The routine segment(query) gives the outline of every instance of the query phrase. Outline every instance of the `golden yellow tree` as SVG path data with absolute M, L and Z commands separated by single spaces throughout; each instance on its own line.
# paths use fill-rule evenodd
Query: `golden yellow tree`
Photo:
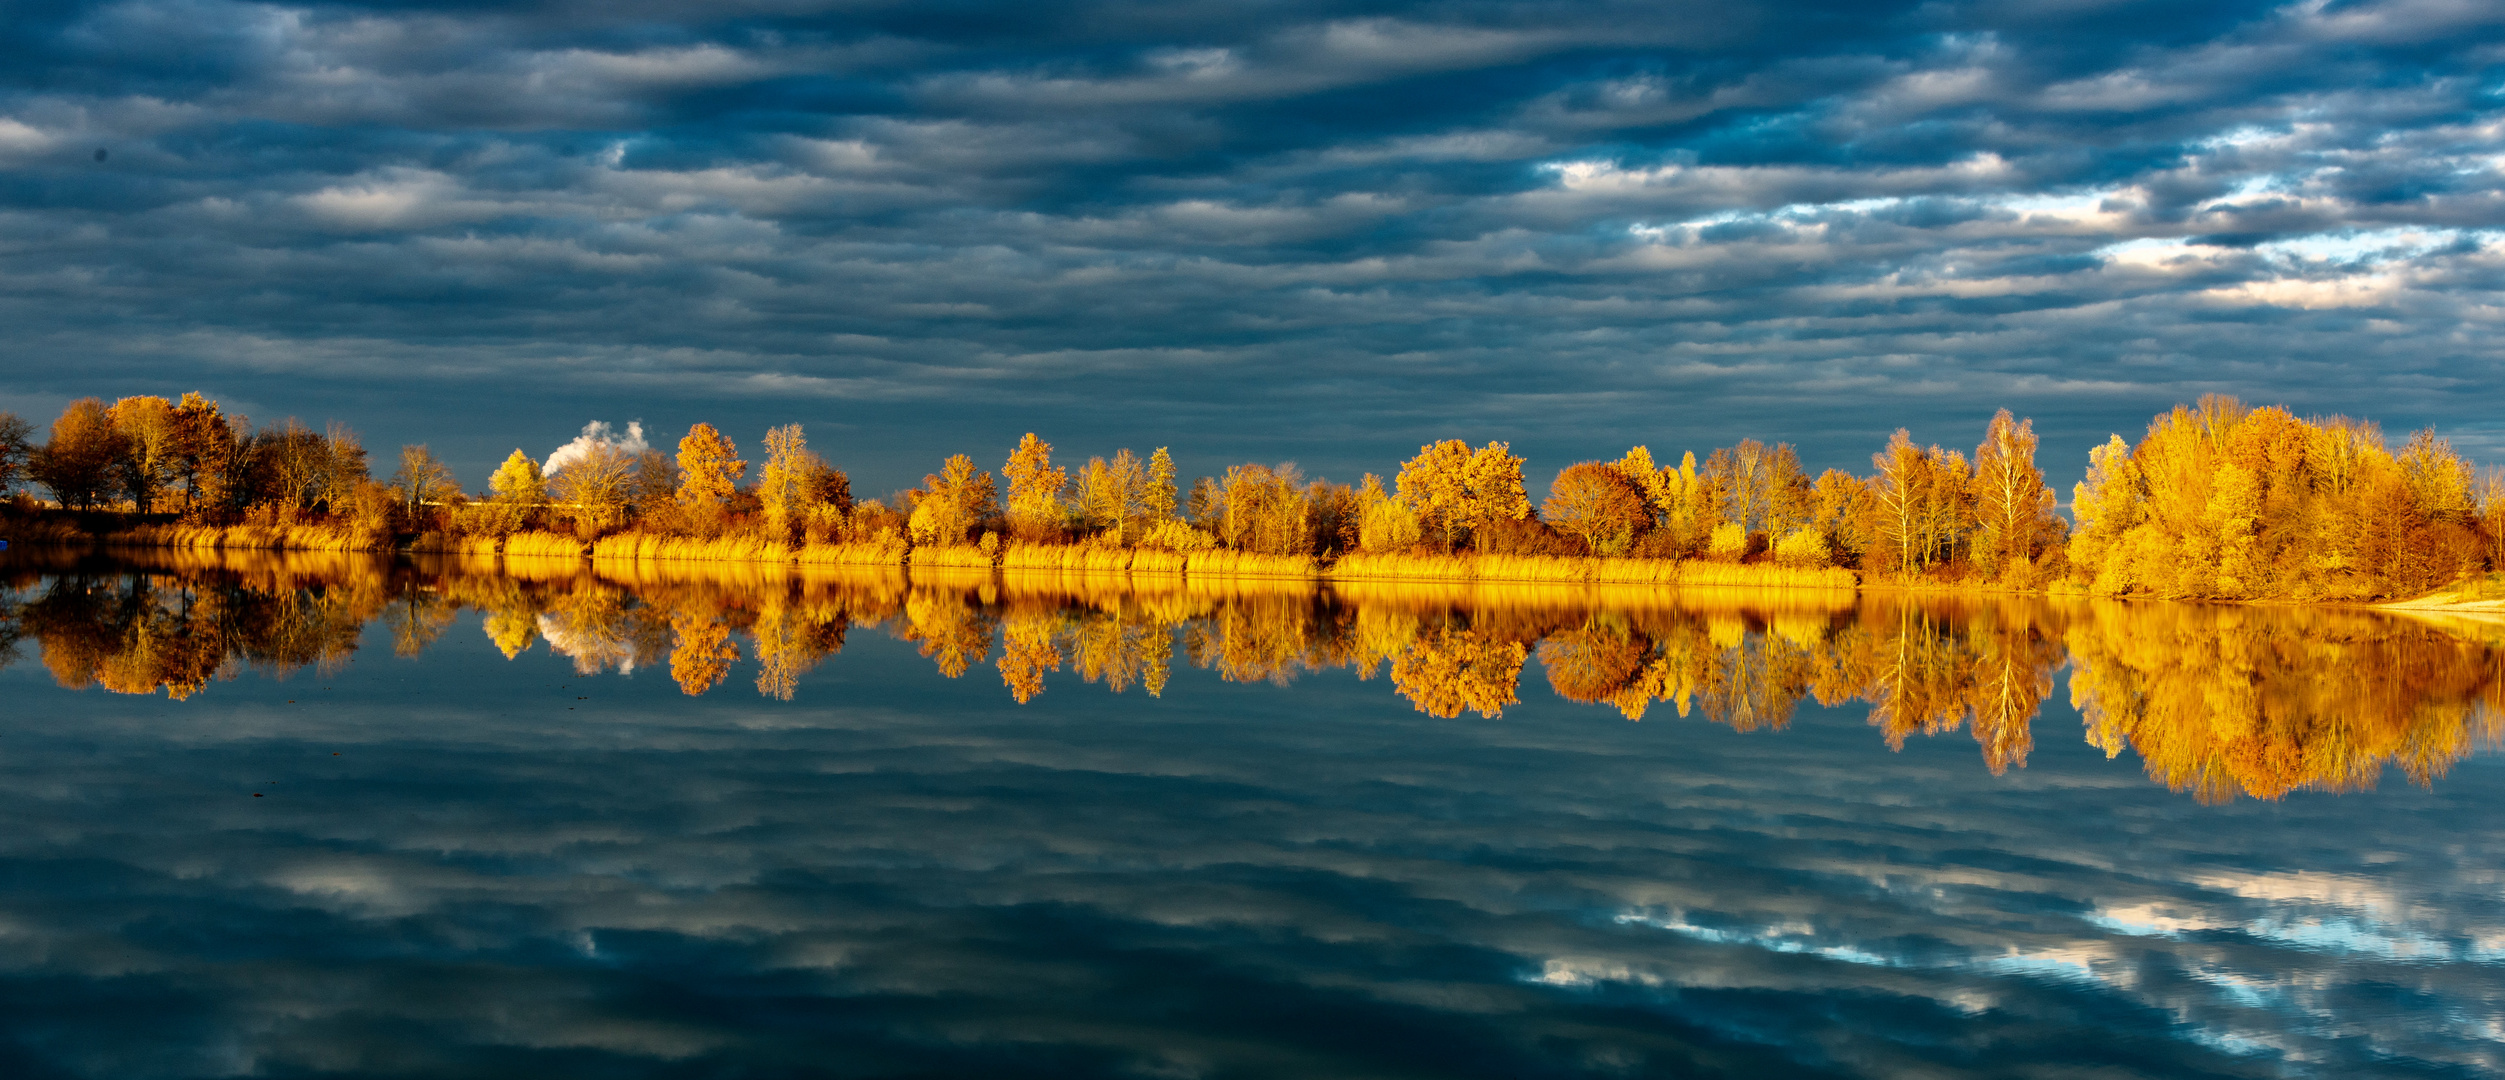
M 1522 483 L 1522 459 L 1511 455 L 1507 444 L 1493 441 L 1476 451 L 1460 440 L 1447 440 L 1423 446 L 1419 455 L 1404 463 L 1395 481 L 1399 496 L 1427 527 L 1440 533 L 1447 544 L 1499 520 L 1521 520 L 1530 516 L 1531 506 Z
M 115 428 L 100 399 L 86 398 L 73 401 L 53 423 L 47 443 L 32 454 L 28 472 L 36 482 L 48 487 L 65 506 L 88 507 L 107 495 L 113 484 L 113 466 L 125 452 L 125 437 Z
M 549 482 L 552 492 L 573 518 L 577 534 L 587 540 L 623 524 L 636 463 L 634 457 L 607 443 L 594 443 L 588 451 L 564 464 Z
M 1552 482 L 1548 498 L 1542 504 L 1542 518 L 1557 529 L 1581 537 L 1592 555 L 1613 556 L 1625 555 L 1639 537 L 1651 526 L 1653 516 L 1642 488 L 1619 467 L 1598 462 L 1583 462 L 1567 467 Z
M 968 532 L 997 510 L 994 481 L 990 474 L 976 469 L 968 456 L 960 454 L 947 459 L 940 474 L 925 476 L 923 492 L 907 521 L 914 543 L 943 546 L 966 543 Z
M 2037 443 L 2031 420 L 2015 420 L 2006 408 L 1996 413 L 1975 453 L 1974 486 L 1979 529 L 1974 547 L 1976 565 L 1988 576 L 2000 580 L 2035 556 L 2056 526 L 2053 512 L 2055 497 L 2035 462 Z
M 814 493 L 811 481 L 819 465 L 807 450 L 804 433 L 799 423 L 770 429 L 765 438 L 768 455 L 760 476 L 756 491 L 764 512 L 769 535 L 779 540 L 790 538 L 796 524 L 806 516 Z
M 1068 483 L 1067 470 L 1051 465 L 1051 446 L 1030 432 L 1025 434 L 1006 462 L 1001 475 L 1008 485 L 1008 516 L 1013 527 L 1032 539 L 1058 533 L 1061 517 L 1061 496 Z
M 182 445 L 181 432 L 173 403 L 160 396 L 123 397 L 107 410 L 108 417 L 121 438 L 123 450 L 114 467 L 116 485 L 131 501 L 139 513 L 150 513 L 158 494 L 175 475 Z
M 1178 508 L 1177 472 L 1167 447 L 1158 447 L 1148 461 L 1146 484 L 1142 497 L 1142 511 L 1152 524 L 1164 522 L 1173 518 Z
M 178 449 L 173 475 L 183 484 L 187 512 L 217 512 L 230 508 L 242 488 L 238 432 L 243 418 L 229 419 L 216 403 L 195 392 L 186 392 L 175 407 Z
M 676 499 L 692 520 L 708 524 L 718 519 L 749 463 L 737 458 L 735 445 L 709 423 L 694 424 L 678 444 L 677 462 L 681 478 Z

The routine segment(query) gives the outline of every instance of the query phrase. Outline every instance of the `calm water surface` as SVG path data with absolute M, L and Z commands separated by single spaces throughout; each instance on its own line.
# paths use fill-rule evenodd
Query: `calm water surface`
M 0 590 L 0 879 L 0 1074 L 16 1077 L 395 1076 L 2476 1076 L 2505 1069 L 2505 780 L 2493 755 L 2505 674 L 2488 630 L 2357 612 L 1720 592 L 1647 594 L 880 576 L 728 568 L 184 557 L 138 563 L 19 555 Z

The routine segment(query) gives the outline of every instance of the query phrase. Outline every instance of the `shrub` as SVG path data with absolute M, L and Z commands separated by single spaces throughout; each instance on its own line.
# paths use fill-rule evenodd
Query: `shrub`
M 1188 553 L 1211 550 L 1218 545 L 1213 536 L 1180 520 L 1167 519 L 1150 528 L 1141 540 L 1142 546 L 1160 548 L 1170 551 Z
M 1725 523 L 1715 527 L 1711 532 L 1707 549 L 1707 557 L 1716 561 L 1737 562 L 1747 554 L 1750 539 L 1744 527 L 1737 523 Z
M 1791 533 L 1774 546 L 1775 560 L 1781 565 L 1793 567 L 1824 567 L 1831 563 L 1831 553 L 1824 534 L 1814 530 L 1805 529 Z

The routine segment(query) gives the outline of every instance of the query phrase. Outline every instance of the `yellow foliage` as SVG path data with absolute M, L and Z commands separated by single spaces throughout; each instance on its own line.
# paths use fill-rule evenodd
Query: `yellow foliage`
M 1789 567 L 1822 568 L 1830 564 L 1830 552 L 1825 535 L 1814 530 L 1803 529 L 1786 536 L 1775 544 L 1774 553 L 1777 564 Z
M 1710 532 L 1707 547 L 1707 557 L 1717 560 L 1735 562 L 1747 554 L 1749 536 L 1745 528 L 1737 522 L 1728 522 L 1715 526 Z
M 1202 530 L 1176 519 L 1166 519 L 1158 522 L 1149 529 L 1140 541 L 1142 548 L 1154 548 L 1176 553 L 1187 553 L 1212 549 L 1218 545 L 1216 538 Z

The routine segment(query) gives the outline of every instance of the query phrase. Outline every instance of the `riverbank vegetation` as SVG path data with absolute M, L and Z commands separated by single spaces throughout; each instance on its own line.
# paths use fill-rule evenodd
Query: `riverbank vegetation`
M 425 445 L 403 446 L 382 480 L 353 431 L 335 422 L 318 431 L 293 420 L 257 427 L 197 394 L 72 402 L 37 445 L 26 422 L 0 413 L 0 495 L 23 485 L 49 493 L 51 505 L 16 496 L 12 536 L 155 547 L 385 550 L 641 561 L 764 561 L 1056 574 L 1182 574 L 1439 582 L 1520 581 L 1602 585 L 1909 586 L 2244 600 L 2362 600 L 2414 595 L 2505 564 L 2505 480 L 2480 481 L 2443 439 L 2422 431 L 2394 451 L 2373 424 L 2339 417 L 2311 420 L 2214 396 L 2156 417 L 2138 444 L 2110 439 L 2073 490 L 2074 532 L 2040 466 L 2032 423 L 2000 411 L 1970 455 L 1895 433 L 1862 475 L 1833 468 L 1811 477 L 1790 445 L 1749 440 L 1666 464 L 1645 446 L 1560 468 L 1536 502 L 1507 443 L 1433 442 L 1394 469 L 1347 484 L 1307 477 L 1293 464 L 1244 463 L 1184 484 L 1166 447 L 1064 464 L 1053 445 L 1029 432 L 995 472 L 958 453 L 910 490 L 856 500 L 847 474 L 812 449 L 798 423 L 766 431 L 755 470 L 729 435 L 696 423 L 669 454 L 596 424 L 544 462 L 516 449 L 477 493 L 466 491 Z

